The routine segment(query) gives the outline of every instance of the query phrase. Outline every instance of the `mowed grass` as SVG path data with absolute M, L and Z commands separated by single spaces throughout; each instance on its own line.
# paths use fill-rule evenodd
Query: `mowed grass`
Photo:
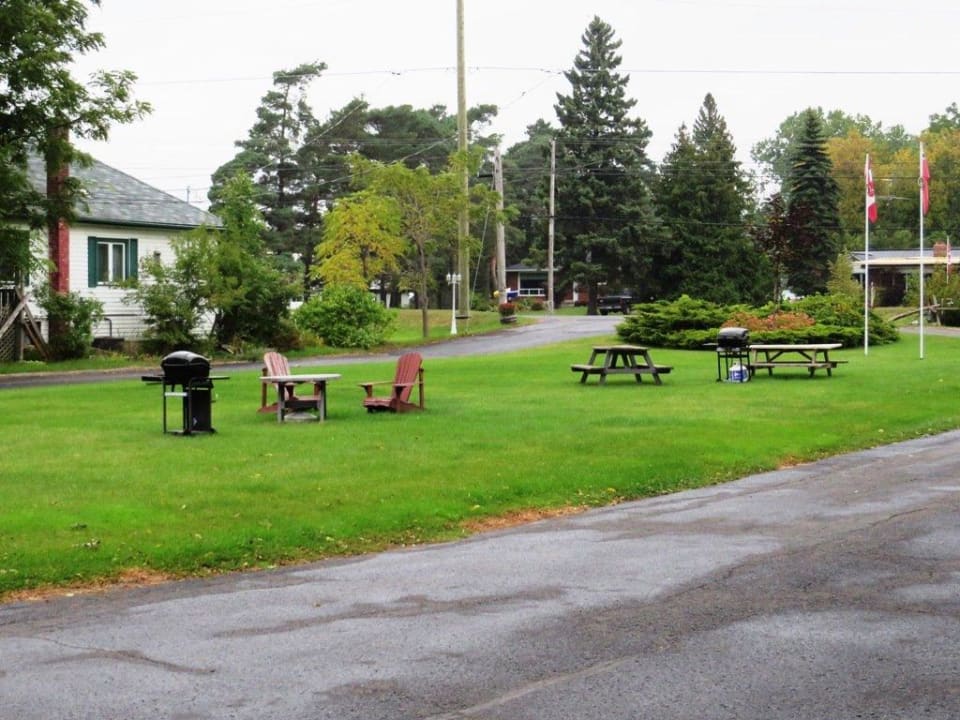
M 109 581 L 135 568 L 178 576 L 264 566 L 461 537 L 477 522 L 521 511 L 594 506 L 705 485 L 824 456 L 960 427 L 960 339 L 926 337 L 926 359 L 919 360 L 917 337 L 908 335 L 896 345 L 837 353 L 846 363 L 831 376 L 786 369 L 745 384 L 717 383 L 714 354 L 655 349 L 655 361 L 675 367 L 662 386 L 613 376 L 603 388 L 593 379 L 583 386 L 568 365 L 586 361 L 593 341 L 583 340 L 516 353 L 426 361 L 426 412 L 401 415 L 368 415 L 361 407 L 360 381 L 391 378 L 394 360 L 322 368 L 344 376 L 330 385 L 328 422 L 278 424 L 274 415 L 258 413 L 260 386 L 256 372 L 228 372 L 230 380 L 215 382 L 214 434 L 185 437 L 161 434 L 161 388 L 133 380 L 0 391 L 0 436 L 4 441 L 0 478 L 0 595 L 23 589 Z

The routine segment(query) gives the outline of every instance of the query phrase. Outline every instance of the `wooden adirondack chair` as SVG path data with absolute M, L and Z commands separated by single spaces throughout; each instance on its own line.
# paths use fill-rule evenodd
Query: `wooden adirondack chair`
M 284 399 L 285 413 L 306 410 L 316 410 L 319 395 L 321 391 L 318 383 L 313 383 L 313 394 L 306 396 L 296 394 L 297 386 L 303 384 L 304 380 L 282 383 L 282 389 L 285 394 Z M 263 376 L 284 376 L 291 375 L 289 364 L 286 357 L 276 352 L 267 352 L 264 356 Z M 267 383 L 261 383 L 261 406 L 258 412 L 277 412 L 277 402 L 267 404 Z M 274 386 L 279 393 L 281 383 L 275 383 Z
M 387 411 L 394 412 L 405 412 L 411 410 L 422 410 L 424 406 L 424 385 L 422 359 L 420 353 L 412 352 L 402 355 L 398 360 L 394 380 L 362 383 L 359 385 L 367 392 L 362 405 L 370 412 Z M 373 388 L 378 385 L 390 385 L 390 395 L 375 396 Z M 416 404 L 410 402 L 410 396 L 415 385 L 418 390 L 418 400 Z

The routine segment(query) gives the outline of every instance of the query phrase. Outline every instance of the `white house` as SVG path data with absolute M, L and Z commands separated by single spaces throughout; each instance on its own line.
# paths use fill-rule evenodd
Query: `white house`
M 51 231 L 49 241 L 51 257 L 57 266 L 56 288 L 96 299 L 103 303 L 105 320 L 93 330 L 96 337 L 122 337 L 130 339 L 139 337 L 144 327 L 142 314 L 136 306 L 123 302 L 125 292 L 118 287 L 118 282 L 137 275 L 140 259 L 156 254 L 167 263 L 173 260 L 170 240 L 178 234 L 202 226 L 219 227 L 223 225 L 216 216 L 95 160 L 91 167 L 71 167 L 69 173 L 83 182 L 86 200 L 75 208 L 76 216 L 69 227 L 63 222 L 57 231 Z M 47 180 L 43 161 L 37 157 L 29 166 L 30 180 L 39 191 L 46 188 Z

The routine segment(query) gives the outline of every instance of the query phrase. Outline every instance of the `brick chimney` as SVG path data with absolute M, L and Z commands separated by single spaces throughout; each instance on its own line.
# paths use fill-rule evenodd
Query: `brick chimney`
M 70 270 L 69 261 L 69 225 L 63 217 L 58 217 L 59 213 L 49 213 L 48 218 L 48 254 L 53 268 L 50 274 L 50 286 L 53 291 L 65 293 L 69 291 Z M 46 191 L 48 200 L 62 196 L 64 185 L 69 177 L 69 164 L 62 161 L 62 154 L 58 149 L 48 152 L 46 159 L 46 168 L 47 178 Z M 62 129 L 55 131 L 54 149 L 59 145 L 58 141 L 67 141 L 67 130 Z M 60 202 L 54 202 L 53 207 L 60 206 Z

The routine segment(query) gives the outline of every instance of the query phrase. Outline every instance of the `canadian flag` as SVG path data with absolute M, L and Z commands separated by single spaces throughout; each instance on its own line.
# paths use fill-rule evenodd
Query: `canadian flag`
M 930 205 L 929 190 L 930 174 L 928 162 L 925 154 L 923 150 L 923 146 L 921 143 L 920 148 L 920 170 L 921 192 L 922 214 L 927 214 Z
M 877 222 L 878 212 L 876 201 L 875 190 L 869 155 L 867 153 L 865 165 L 865 184 L 866 188 L 865 201 L 866 214 L 870 222 Z

